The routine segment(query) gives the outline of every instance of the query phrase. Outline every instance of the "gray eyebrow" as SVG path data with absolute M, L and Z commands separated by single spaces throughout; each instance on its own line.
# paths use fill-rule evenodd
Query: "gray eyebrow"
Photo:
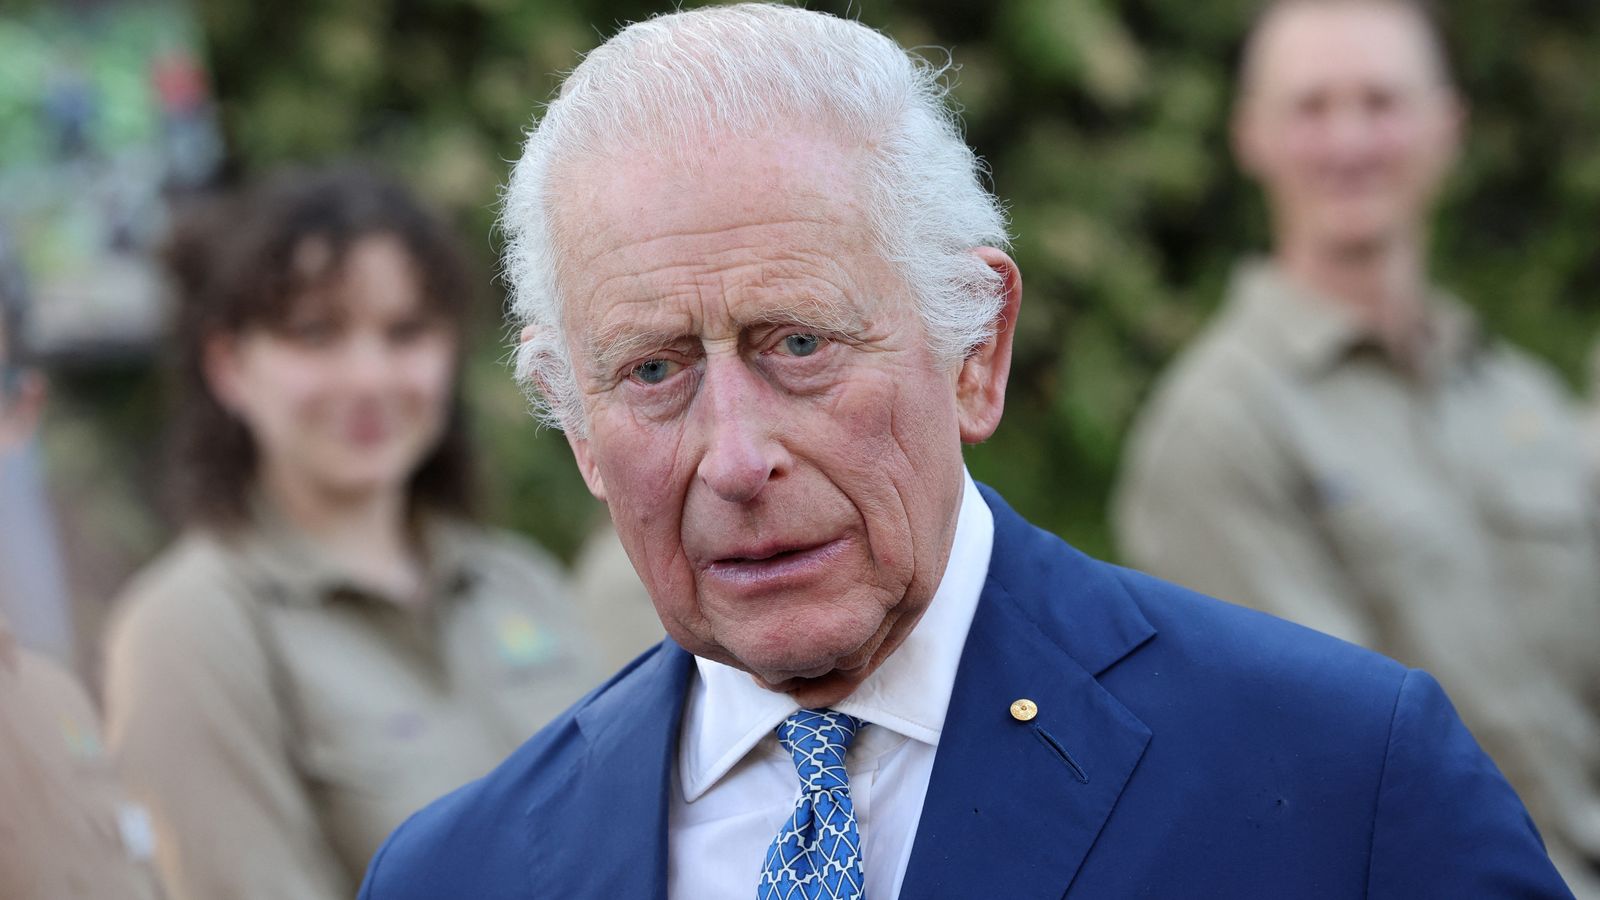
M 842 300 L 808 298 L 775 308 L 762 311 L 759 315 L 741 321 L 741 330 L 754 325 L 793 325 L 826 333 L 849 335 L 858 333 L 865 328 L 865 316 Z M 596 329 L 585 342 L 588 355 L 597 371 L 609 372 L 622 362 L 640 353 L 667 346 L 695 335 L 675 328 L 657 329 L 637 329 L 624 322 Z
M 688 336 L 678 329 L 635 330 L 626 325 L 602 327 L 590 335 L 586 343 L 589 358 L 593 361 L 593 368 L 597 371 L 608 373 L 623 361 L 647 350 L 652 350 L 666 346 Z

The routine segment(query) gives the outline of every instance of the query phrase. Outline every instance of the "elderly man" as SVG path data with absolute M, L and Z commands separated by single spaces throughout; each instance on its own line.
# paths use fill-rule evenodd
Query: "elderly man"
M 1091 560 L 1031 526 L 965 475 L 960 445 L 985 439 L 999 425 L 1021 288 L 998 209 L 930 70 L 882 35 L 855 23 L 783 6 L 741 5 L 668 15 L 625 29 L 577 66 L 531 138 L 510 186 L 506 211 L 518 311 L 526 318 L 522 360 L 649 590 L 670 638 L 574 707 L 497 770 L 412 818 L 371 864 L 364 898 L 1058 898 L 1062 896 L 1566 896 L 1519 804 L 1429 677 L 1335 640 Z
M 1408 0 L 1281 0 L 1268 6 L 1248 42 L 1235 121 L 1235 144 L 1242 167 L 1265 187 L 1274 226 L 1273 258 L 1240 267 L 1223 314 L 1173 368 L 1135 429 L 1116 502 L 1119 541 L 1130 562 L 1147 571 L 1363 644 L 1437 674 L 1477 736 L 1524 798 L 1578 894 L 1600 897 L 1600 884 L 1588 872 L 1600 857 L 1600 535 L 1575 410 L 1552 373 L 1525 354 L 1482 335 L 1462 305 L 1428 285 L 1427 215 L 1458 148 L 1462 117 L 1436 26 L 1419 4 Z

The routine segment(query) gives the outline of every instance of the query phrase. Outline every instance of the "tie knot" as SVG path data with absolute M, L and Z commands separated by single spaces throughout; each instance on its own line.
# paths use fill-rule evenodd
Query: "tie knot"
M 862 723 L 860 719 L 829 709 L 801 709 L 792 714 L 777 727 L 777 735 L 780 743 L 791 755 L 804 790 L 809 793 L 847 788 L 848 782 L 845 767 L 845 757 L 848 747 Z

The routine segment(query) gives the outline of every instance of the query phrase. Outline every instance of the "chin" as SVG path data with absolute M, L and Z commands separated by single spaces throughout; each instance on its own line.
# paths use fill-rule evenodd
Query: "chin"
M 348 467 L 324 474 L 318 481 L 332 494 L 347 497 L 362 497 L 404 486 L 411 475 L 410 469 L 402 471 L 392 467 L 366 467 Z
M 1374 202 L 1353 202 L 1334 206 L 1321 217 L 1321 231 L 1323 243 L 1342 249 L 1353 251 L 1379 248 L 1397 232 L 1396 216 L 1386 203 Z
M 842 670 L 858 669 L 866 655 L 858 642 L 844 647 L 816 646 L 774 648 L 776 652 L 757 651 L 739 656 L 739 665 L 769 684 L 778 685 L 794 681 L 820 678 Z
M 888 623 L 884 620 L 877 628 L 830 635 L 831 640 L 819 640 L 816 632 L 806 632 L 803 643 L 792 638 L 780 645 L 766 643 L 739 657 L 735 665 L 750 672 L 768 689 L 791 694 L 807 706 L 826 705 L 847 696 L 874 670 L 888 632 Z M 811 702 L 818 697 L 824 697 L 822 702 Z

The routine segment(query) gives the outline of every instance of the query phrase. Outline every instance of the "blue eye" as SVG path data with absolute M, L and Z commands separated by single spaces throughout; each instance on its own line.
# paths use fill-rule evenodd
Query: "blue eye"
M 821 346 L 821 339 L 817 335 L 805 333 L 790 334 L 783 339 L 783 346 L 791 354 L 797 357 L 803 357 L 811 355 Z
M 632 376 L 642 383 L 650 385 L 659 384 L 673 373 L 673 365 L 670 361 L 663 359 L 652 359 L 639 364 L 632 369 Z

